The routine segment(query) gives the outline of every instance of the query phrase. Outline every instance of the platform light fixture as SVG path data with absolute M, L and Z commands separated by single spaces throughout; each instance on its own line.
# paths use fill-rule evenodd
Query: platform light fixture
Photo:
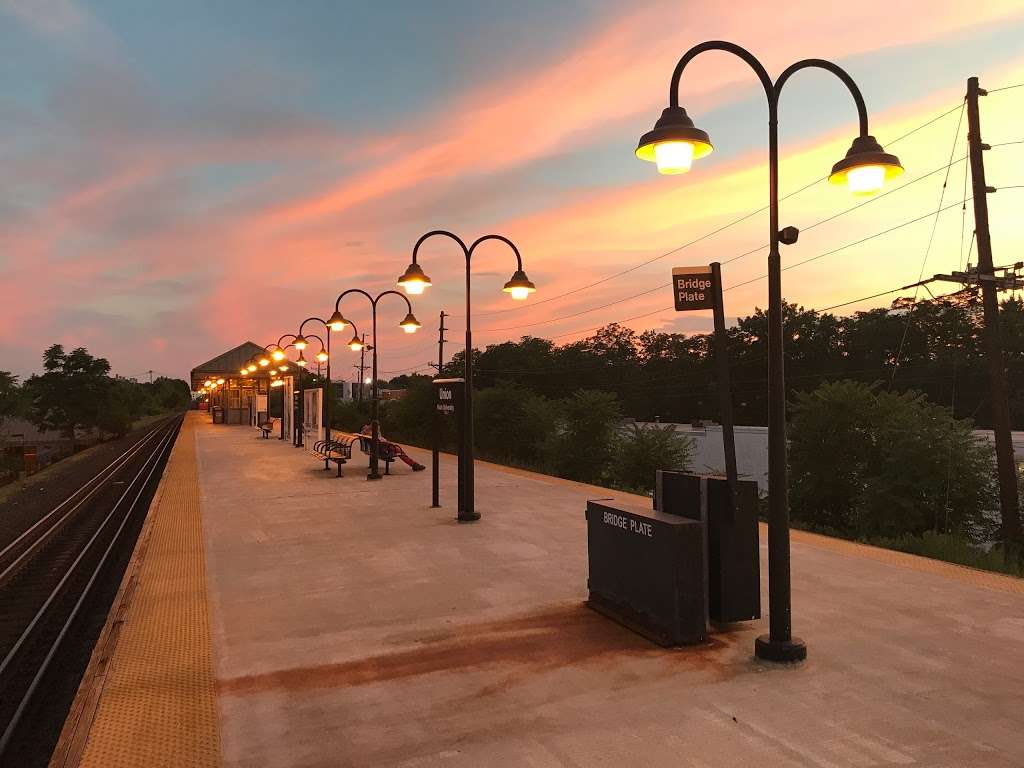
M 360 352 L 363 348 L 363 343 L 358 335 L 353 335 L 352 339 L 349 341 L 348 346 L 352 352 Z
M 840 79 L 853 97 L 859 119 L 859 134 L 844 158 L 834 165 L 828 179 L 834 184 L 845 184 L 854 195 L 870 195 L 879 191 L 886 181 L 904 172 L 897 157 L 887 153 L 869 132 L 867 108 L 859 88 L 847 72 L 832 62 L 821 59 L 804 59 L 789 66 L 773 81 L 759 60 L 739 45 L 715 39 L 695 46 L 686 52 L 675 66 L 669 86 L 669 104 L 651 130 L 641 136 L 635 153 L 639 159 L 656 163 L 660 174 L 687 173 L 693 162 L 714 150 L 707 132 L 696 127 L 679 103 L 679 86 L 684 69 L 697 55 L 714 50 L 733 54 L 751 67 L 762 85 L 768 101 L 769 217 L 768 290 L 768 398 L 769 508 L 768 513 L 769 634 L 756 638 L 755 653 L 759 658 L 776 661 L 797 661 L 806 658 L 806 645 L 791 633 L 790 559 L 787 462 L 786 453 L 786 397 L 784 367 L 780 244 L 794 244 L 798 233 L 792 226 L 780 230 L 778 183 L 778 113 L 781 90 L 794 73 L 809 68 L 826 70 Z
M 411 311 L 410 311 L 399 325 L 405 333 L 414 333 L 421 327 L 421 323 L 417 320 Z M 354 351 L 359 351 L 359 348 L 353 348 Z
M 327 322 L 327 325 L 330 330 L 334 332 L 341 332 L 349 323 L 340 312 L 339 310 L 335 310 Z

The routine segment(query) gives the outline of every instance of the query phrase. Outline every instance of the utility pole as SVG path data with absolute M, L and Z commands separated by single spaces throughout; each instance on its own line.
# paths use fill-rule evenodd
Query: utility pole
M 999 485 L 1002 534 L 1003 543 L 1019 542 L 1020 528 L 1016 470 L 1012 444 L 1005 364 L 1000 331 L 997 281 L 994 272 L 987 203 L 987 193 L 996 192 L 994 188 L 986 186 L 983 151 L 991 148 L 982 142 L 979 112 L 979 97 L 988 93 L 980 88 L 978 77 L 969 77 L 967 87 L 968 139 L 978 260 L 978 280 L 981 286 L 984 319 L 983 344 L 988 366 L 992 407 L 992 424 L 994 433 Z
M 443 367 L 444 349 L 444 345 L 446 341 L 444 334 L 447 329 L 444 324 L 446 314 L 443 310 L 440 312 L 439 323 L 438 358 L 437 369 L 439 376 Z
M 434 426 L 432 441 L 432 508 L 440 507 L 439 494 L 439 437 L 440 427 L 438 414 L 435 409 L 433 414 Z M 439 377 L 441 374 L 444 357 L 444 345 L 446 341 L 444 334 L 447 329 L 444 324 L 446 313 L 442 310 L 439 317 L 438 361 L 436 366 Z
M 358 401 L 361 405 L 363 401 L 364 380 L 365 370 L 365 360 L 366 340 L 365 333 L 363 333 L 361 338 L 362 344 L 360 350 L 360 362 L 358 366 L 359 372 L 359 378 L 358 382 L 359 390 Z
M 148 373 L 149 379 L 149 384 L 153 384 L 153 370 L 150 370 L 146 373 Z

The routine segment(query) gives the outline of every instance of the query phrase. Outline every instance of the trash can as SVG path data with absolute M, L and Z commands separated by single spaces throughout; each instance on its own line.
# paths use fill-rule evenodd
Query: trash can
M 211 410 L 212 412 L 212 420 L 214 424 L 224 424 L 224 408 L 221 406 L 213 406 Z

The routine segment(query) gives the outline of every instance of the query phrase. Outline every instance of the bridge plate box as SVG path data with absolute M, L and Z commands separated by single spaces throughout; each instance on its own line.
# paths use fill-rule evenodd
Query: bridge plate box
M 615 500 L 594 500 L 587 503 L 589 594 L 588 606 L 664 646 L 694 644 L 706 641 L 707 619 L 707 570 L 704 559 L 704 523 L 688 518 L 660 513 L 634 502 Z
M 727 623 L 757 619 L 761 617 L 758 521 L 758 494 L 756 481 L 738 480 L 736 506 L 730 504 L 728 481 L 722 476 L 699 475 L 675 470 L 657 470 L 654 508 L 661 512 L 703 521 L 707 524 L 707 551 L 709 595 L 709 617 L 714 622 Z

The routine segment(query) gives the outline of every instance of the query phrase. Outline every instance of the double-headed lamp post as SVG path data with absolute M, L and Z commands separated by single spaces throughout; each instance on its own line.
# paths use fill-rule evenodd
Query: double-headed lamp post
M 362 343 L 354 324 L 345 318 L 340 311 L 341 300 L 348 294 L 360 294 L 368 300 L 371 306 L 372 330 L 372 403 L 371 428 L 372 448 L 370 458 L 370 470 L 367 477 L 372 480 L 382 479 L 378 469 L 379 443 L 380 434 L 379 419 L 378 376 L 377 303 L 386 295 L 396 295 L 405 302 L 408 312 L 399 325 L 406 333 L 414 333 L 422 326 L 413 314 L 411 304 L 405 295 L 395 290 L 386 290 L 374 296 L 361 289 L 349 289 L 344 291 L 337 297 L 334 312 L 327 322 L 328 328 L 333 332 L 339 332 L 349 325 L 353 326 L 353 336 L 348 345 L 352 351 L 359 351 L 362 347 Z
M 463 459 L 464 491 L 464 509 L 459 510 L 459 522 L 471 522 L 480 519 L 480 513 L 475 509 L 474 452 L 472 344 L 471 317 L 471 261 L 477 247 L 485 242 L 495 240 L 506 244 L 513 252 L 517 261 L 517 269 L 502 289 L 516 300 L 523 300 L 536 291 L 536 287 L 523 270 L 522 258 L 515 244 L 504 236 L 493 234 L 480 237 L 469 246 L 455 234 L 444 230 L 434 230 L 421 236 L 415 244 L 412 255 L 412 261 L 398 281 L 398 285 L 411 295 L 419 295 L 432 284 L 418 263 L 418 252 L 423 242 L 434 236 L 444 236 L 456 242 L 462 250 L 465 258 L 465 303 L 466 307 L 464 404 L 465 432 L 465 455 Z
M 323 414 L 326 425 L 326 439 L 331 440 L 330 392 L 331 378 L 330 345 L 330 329 L 328 321 L 316 316 L 305 318 L 300 325 L 294 343 L 301 356 L 303 351 L 308 345 L 308 338 L 316 338 L 321 344 L 321 350 L 316 359 L 318 363 L 326 363 L 326 377 L 323 390 Z M 318 336 L 304 335 L 304 327 L 311 322 L 319 322 L 326 329 L 326 351 L 324 347 L 324 343 Z
M 761 63 L 743 47 L 724 41 L 708 41 L 691 48 L 677 63 L 670 82 L 669 103 L 652 130 L 642 136 L 635 153 L 640 159 L 655 162 L 662 174 L 682 174 L 690 169 L 692 161 L 712 152 L 709 135 L 696 127 L 678 102 L 679 81 L 687 64 L 699 54 L 713 49 L 737 55 L 753 69 L 764 89 L 768 101 L 770 238 L 768 261 L 769 297 L 768 337 L 769 353 L 769 524 L 768 530 L 769 578 L 769 634 L 757 638 L 754 651 L 759 658 L 782 662 L 798 661 L 806 658 L 806 644 L 791 633 L 790 557 L 783 336 L 783 312 L 779 243 L 794 244 L 798 233 L 792 226 L 779 233 L 778 133 L 777 124 L 778 105 L 782 88 L 793 74 L 807 68 L 823 69 L 839 77 L 852 96 L 859 116 L 859 133 L 845 157 L 834 165 L 828 180 L 834 184 L 845 184 L 854 195 L 870 195 L 880 190 L 885 181 L 904 172 L 897 157 L 886 153 L 869 131 L 867 110 L 859 89 L 848 73 L 834 63 L 820 59 L 808 59 L 792 64 L 773 82 Z

